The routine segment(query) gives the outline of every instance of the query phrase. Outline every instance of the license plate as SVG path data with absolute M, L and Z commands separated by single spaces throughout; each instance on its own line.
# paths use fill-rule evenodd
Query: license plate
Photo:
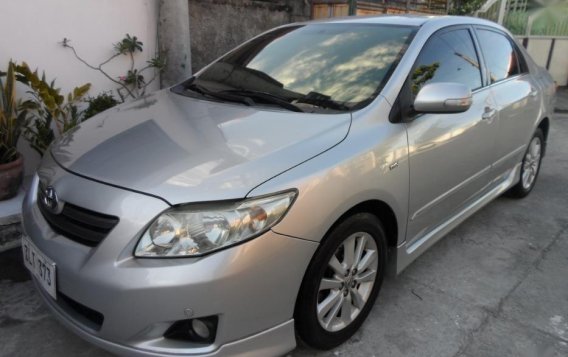
M 30 271 L 43 288 L 56 300 L 56 264 L 42 253 L 31 241 L 28 237 L 24 236 L 22 238 L 22 248 L 24 264 Z

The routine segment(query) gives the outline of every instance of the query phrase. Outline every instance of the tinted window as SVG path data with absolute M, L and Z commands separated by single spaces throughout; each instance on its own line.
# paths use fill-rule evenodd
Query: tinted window
M 313 105 L 339 103 L 335 108 L 349 108 L 373 98 L 383 85 L 403 54 L 415 31 L 415 27 L 369 24 L 314 24 L 310 25 L 292 26 L 277 29 L 255 39 L 225 56 L 209 67 L 193 81 L 211 91 L 243 90 L 258 91 L 275 95 L 292 103 L 308 103 Z
M 482 52 L 483 52 L 491 83 L 499 81 L 520 73 L 519 68 L 519 63 L 516 52 L 513 47 L 511 41 L 506 37 L 503 34 L 488 30 L 478 29 L 477 32 Z
M 418 58 L 411 76 L 412 94 L 417 94 L 420 88 L 426 84 L 438 82 L 453 82 L 462 83 L 472 90 L 482 87 L 480 67 L 478 57 L 469 31 L 465 29 L 460 29 L 436 34 L 430 38 L 422 50 Z

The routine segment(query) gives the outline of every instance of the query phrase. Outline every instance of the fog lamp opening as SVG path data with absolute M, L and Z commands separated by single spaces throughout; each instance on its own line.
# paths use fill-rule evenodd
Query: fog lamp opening
M 218 316 L 209 316 L 207 317 L 203 317 L 176 321 L 164 334 L 165 338 L 202 344 L 212 344 L 215 340 L 217 330 L 218 320 Z

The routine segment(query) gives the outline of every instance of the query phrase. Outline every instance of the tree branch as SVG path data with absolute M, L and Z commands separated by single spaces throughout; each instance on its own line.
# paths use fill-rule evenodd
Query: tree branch
M 75 57 L 81 62 L 90 68 L 94 70 L 98 70 L 100 69 L 94 66 L 93 66 L 81 58 L 77 53 L 74 47 L 66 43 L 64 43 L 63 46 L 71 49 Z
M 77 59 L 88 67 L 101 73 L 108 79 L 114 83 L 124 88 L 130 97 L 134 98 L 135 100 L 137 96 L 123 83 L 115 79 L 103 70 L 102 67 L 104 65 L 120 55 L 120 53 L 115 54 L 105 61 L 100 64 L 96 67 L 88 63 L 87 61 L 80 57 L 74 47 L 65 42 L 64 41 L 63 46 L 71 49 L 74 55 Z
M 115 58 L 121 55 L 120 53 L 116 53 L 113 55 L 105 61 L 103 61 L 103 62 L 99 64 L 98 68 L 100 69 L 109 62 Z

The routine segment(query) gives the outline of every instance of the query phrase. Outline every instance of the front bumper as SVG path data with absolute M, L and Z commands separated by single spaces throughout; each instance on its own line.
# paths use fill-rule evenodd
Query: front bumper
M 61 322 L 69 329 L 87 341 L 104 349 L 112 353 L 122 356 L 150 356 L 154 357 L 161 356 L 179 356 L 182 354 L 207 357 L 236 356 L 264 357 L 269 356 L 279 356 L 293 349 L 296 345 L 295 340 L 294 321 L 290 320 L 272 328 L 234 342 L 227 343 L 212 351 L 200 353 L 194 350 L 179 350 L 171 353 L 140 349 L 134 346 L 123 345 L 102 339 L 84 329 L 81 325 L 77 323 L 62 309 L 58 305 L 51 297 L 44 292 L 42 288 L 35 284 L 37 289 L 48 307 L 57 318 Z
M 149 221 L 167 207 L 159 199 L 109 186 L 72 175 L 66 175 L 52 183 L 63 199 L 72 197 L 73 204 L 120 217 L 120 222 L 97 247 L 90 248 L 53 233 L 37 206 L 35 189 L 30 190 L 23 207 L 24 230 L 38 248 L 57 264 L 57 292 L 103 315 L 104 319 L 101 325 L 95 327 L 83 320 L 60 298 L 56 301 L 39 289 L 48 306 L 65 325 L 85 339 L 110 351 L 122 355 L 170 356 L 175 355 L 280 355 L 295 347 L 293 314 L 296 297 L 306 269 L 318 243 L 284 236 L 270 231 L 259 237 L 243 244 L 200 258 L 166 259 L 137 259 L 132 256 L 133 247 L 140 232 Z M 192 318 L 216 315 L 219 319 L 215 342 L 209 346 L 163 338 L 164 333 L 175 321 L 187 319 L 187 310 L 192 312 Z

